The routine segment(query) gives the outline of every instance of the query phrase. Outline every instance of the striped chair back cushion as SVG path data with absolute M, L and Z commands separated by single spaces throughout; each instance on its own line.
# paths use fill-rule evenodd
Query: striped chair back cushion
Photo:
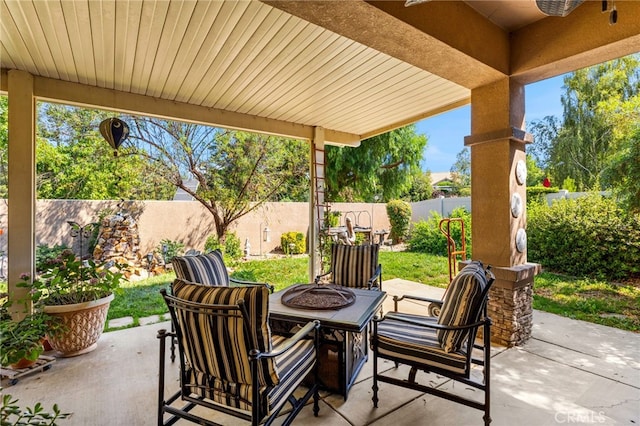
M 229 276 L 223 260 L 223 256 L 220 250 L 218 249 L 209 253 L 192 256 L 177 256 L 173 258 L 172 262 L 177 278 L 187 281 L 212 286 L 229 286 Z
M 332 282 L 339 285 L 355 288 L 366 288 L 369 280 L 375 272 L 378 262 L 379 244 L 368 245 L 352 246 L 340 244 L 333 244 L 332 249 L 331 262 Z
M 488 284 L 487 276 L 483 266 L 480 262 L 471 262 L 464 267 L 453 280 L 448 287 L 438 319 L 439 324 L 450 326 L 457 326 L 470 324 L 477 321 L 486 295 L 485 289 Z M 448 353 L 459 351 L 468 335 L 468 330 L 438 330 L 437 334 L 438 340 L 444 351 Z
M 174 294 L 177 298 L 204 304 L 217 305 L 237 305 L 239 300 L 243 300 L 250 321 L 246 325 L 242 315 L 224 315 L 208 313 L 184 309 L 175 312 L 182 331 L 182 344 L 185 354 L 185 361 L 188 367 L 191 385 L 197 388 L 209 388 L 205 396 L 225 404 L 245 409 L 250 406 L 252 380 L 248 355 L 250 350 L 256 349 L 263 353 L 271 350 L 271 336 L 268 321 L 268 308 L 269 292 L 267 288 L 262 286 L 220 287 L 205 286 L 176 279 L 173 285 Z M 273 359 L 263 359 L 260 365 L 258 382 L 260 387 L 275 385 L 280 381 Z M 229 399 L 234 399 L 237 403 L 230 403 Z M 248 334 L 244 329 L 248 324 Z M 193 389 L 194 393 L 200 393 L 197 389 Z

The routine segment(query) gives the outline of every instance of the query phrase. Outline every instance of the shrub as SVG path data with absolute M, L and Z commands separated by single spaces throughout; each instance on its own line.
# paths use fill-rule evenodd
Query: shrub
M 162 239 L 157 247 L 157 251 L 162 254 L 165 263 L 170 263 L 174 257 L 182 255 L 184 251 L 184 244 L 180 242 L 174 241 L 167 239 Z
M 436 255 L 447 255 L 447 241 L 445 236 L 439 229 L 439 224 L 443 217 L 434 211 L 427 221 L 423 220 L 414 225 L 409 242 L 408 250 L 412 251 L 428 253 Z M 471 214 L 462 207 L 458 207 L 452 211 L 450 218 L 460 218 L 464 221 L 465 230 L 466 250 L 467 258 L 471 258 Z M 462 232 L 462 228 L 458 223 L 452 222 L 450 229 L 452 238 L 456 244 L 456 250 L 461 250 Z
M 220 244 L 219 239 L 216 234 L 212 234 L 207 237 L 204 247 L 204 251 L 207 253 L 217 249 L 221 249 L 222 251 L 222 248 Z
M 70 250 L 69 246 L 63 245 L 55 245 L 52 247 L 42 244 L 37 246 L 36 253 L 36 271 L 40 272 L 45 270 L 52 266 L 54 260 L 58 258 L 61 253 L 65 250 Z
M 393 200 L 388 202 L 386 207 L 387 213 L 391 227 L 390 235 L 389 238 L 396 242 L 400 242 L 404 241 L 407 235 L 411 218 L 411 207 L 409 203 L 401 200 Z
M 220 249 L 224 255 L 225 261 L 230 262 L 239 260 L 243 255 L 240 238 L 233 232 L 226 234 L 224 245 L 221 244 L 219 238 L 214 234 L 209 235 L 206 240 L 204 248 L 205 252 L 210 252 L 217 249 Z
M 241 242 L 238 236 L 233 232 L 226 234 L 224 247 L 223 251 L 225 258 L 236 261 L 242 257 L 243 253 L 241 247 Z
M 304 234 L 300 232 L 296 232 L 292 231 L 292 232 L 283 233 L 281 237 L 281 246 L 285 254 L 301 254 L 305 252 L 306 242 Z M 288 245 L 293 243 L 293 246 Z
M 531 261 L 538 262 L 550 269 L 578 276 L 589 276 L 606 279 L 620 279 L 640 274 L 640 215 L 628 213 L 617 206 L 614 200 L 595 194 L 571 200 L 557 200 L 550 206 L 537 204 L 528 209 L 528 257 Z

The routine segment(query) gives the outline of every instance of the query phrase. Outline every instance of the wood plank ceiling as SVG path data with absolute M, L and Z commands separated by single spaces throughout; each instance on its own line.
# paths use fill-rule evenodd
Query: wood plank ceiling
M 257 1 L 76 1 L 2 0 L 0 4 L 0 59 L 2 69 L 19 69 L 38 76 L 265 118 L 309 126 L 317 126 L 354 135 L 358 140 L 469 102 L 470 90 L 423 70 Z

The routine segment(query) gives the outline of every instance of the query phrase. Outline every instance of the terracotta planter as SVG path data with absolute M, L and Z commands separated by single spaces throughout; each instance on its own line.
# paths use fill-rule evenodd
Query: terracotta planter
M 97 347 L 97 343 L 103 331 L 110 303 L 113 299 L 115 295 L 111 295 L 95 301 L 77 304 L 45 306 L 44 312 L 52 316 L 60 318 L 66 329 L 66 331 L 53 336 L 47 336 L 50 344 L 54 350 L 61 352 L 63 357 L 70 357 L 75 356 L 93 351 Z
M 16 363 L 9 365 L 13 369 L 22 369 L 27 368 L 35 364 L 36 360 L 32 361 L 24 358 L 22 359 Z

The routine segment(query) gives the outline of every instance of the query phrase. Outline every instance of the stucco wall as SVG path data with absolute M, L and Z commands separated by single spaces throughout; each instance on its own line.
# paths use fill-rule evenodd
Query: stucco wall
M 193 201 L 146 201 L 142 202 L 124 202 L 127 208 L 135 212 L 134 216 L 138 221 L 140 237 L 140 251 L 142 255 L 156 248 L 162 239 L 167 239 L 182 242 L 187 249 L 192 248 L 202 250 L 208 236 L 215 233 L 215 226 L 211 215 L 200 203 Z M 267 203 L 241 218 L 230 228 L 239 236 L 243 247 L 248 237 L 251 247 L 251 254 L 265 253 L 273 250 L 280 245 L 280 238 L 283 233 L 294 231 L 306 233 L 309 221 L 309 208 L 307 203 Z M 98 221 L 101 213 L 107 210 L 114 212 L 118 210 L 119 201 L 41 200 L 36 202 L 36 244 L 45 244 L 51 246 L 57 244 L 72 246 L 74 241 L 70 235 L 70 228 L 66 221 L 74 221 L 82 225 Z M 372 225 L 373 230 L 390 229 L 385 204 L 333 203 L 331 210 L 343 212 L 343 221 L 347 211 L 361 212 L 355 224 L 366 226 Z M 3 200 L 0 204 L 0 227 L 5 232 L 0 237 L 0 250 L 6 250 L 7 206 Z M 262 231 L 267 224 L 270 230 L 270 242 L 261 241 Z

